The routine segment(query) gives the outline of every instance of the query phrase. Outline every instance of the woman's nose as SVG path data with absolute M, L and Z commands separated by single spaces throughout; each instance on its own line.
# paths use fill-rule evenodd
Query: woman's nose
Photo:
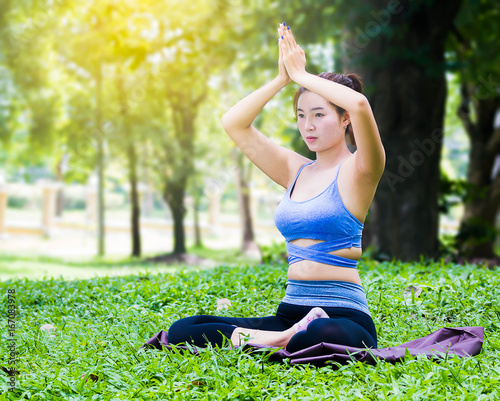
M 311 120 L 306 120 L 306 129 L 307 131 L 311 131 L 315 129 L 315 128 Z

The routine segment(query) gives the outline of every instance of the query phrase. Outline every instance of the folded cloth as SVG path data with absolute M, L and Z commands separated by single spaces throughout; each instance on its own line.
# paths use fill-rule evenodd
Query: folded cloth
M 320 343 L 305 349 L 290 353 L 286 349 L 252 344 L 248 343 L 245 347 L 256 349 L 277 349 L 270 356 L 270 360 L 282 360 L 289 359 L 291 364 L 311 364 L 321 366 L 328 362 L 334 362 L 345 364 L 351 361 L 358 361 L 376 365 L 377 360 L 382 360 L 392 363 L 403 362 L 408 354 L 413 356 L 422 355 L 437 361 L 454 356 L 463 357 L 474 356 L 480 353 L 484 339 L 484 327 L 468 327 L 450 328 L 444 327 L 424 337 L 392 347 L 373 349 L 363 349 L 328 343 Z M 172 349 L 168 342 L 167 331 L 162 330 L 145 343 L 142 348 Z M 194 353 L 198 352 L 197 348 L 189 347 Z M 188 349 L 184 346 L 174 346 L 178 348 Z

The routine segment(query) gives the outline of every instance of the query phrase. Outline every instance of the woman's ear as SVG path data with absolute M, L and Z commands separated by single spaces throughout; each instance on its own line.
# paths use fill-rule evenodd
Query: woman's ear
M 345 111 L 342 117 L 341 122 L 342 120 L 342 125 L 344 128 L 345 129 L 349 125 L 351 121 L 350 120 L 350 116 L 348 112 L 346 111 Z

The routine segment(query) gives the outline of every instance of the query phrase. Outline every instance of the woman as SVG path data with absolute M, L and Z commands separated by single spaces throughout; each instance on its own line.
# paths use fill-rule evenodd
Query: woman
M 304 52 L 297 44 L 290 28 L 284 23 L 279 25 L 279 72 L 277 77 L 236 104 L 222 117 L 222 124 L 226 132 L 251 161 L 268 176 L 287 190 L 275 213 L 276 225 L 286 239 L 289 256 L 288 283 L 285 297 L 279 306 L 276 315 L 262 318 L 232 318 L 212 316 L 195 316 L 182 319 L 173 324 L 168 333 L 170 344 L 189 342 L 202 347 L 209 343 L 220 346 L 228 339 L 234 347 L 247 340 L 254 344 L 283 347 L 292 352 L 323 342 L 333 343 L 356 347 L 377 347 L 377 335 L 356 266 L 361 254 L 361 235 L 363 223 L 385 166 L 385 154 L 369 103 L 361 92 L 361 84 L 357 75 L 325 74 L 314 76 L 305 71 L 306 60 Z M 316 152 L 316 160 L 312 161 L 291 150 L 278 146 L 252 126 L 252 122 L 270 99 L 292 80 L 301 86 L 293 98 L 300 133 L 310 150 Z M 353 135 L 357 149 L 352 155 L 346 144 L 346 133 Z

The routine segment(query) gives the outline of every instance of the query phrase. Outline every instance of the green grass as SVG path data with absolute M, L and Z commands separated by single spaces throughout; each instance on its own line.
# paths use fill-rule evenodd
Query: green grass
M 422 358 L 414 358 L 396 365 L 380 362 L 374 366 L 358 363 L 339 366 L 333 364 L 320 368 L 269 362 L 267 354 L 238 350 L 205 350 L 199 355 L 178 351 L 139 351 L 140 347 L 147 339 L 179 318 L 196 314 L 216 314 L 216 300 L 225 296 L 232 300 L 232 308 L 218 313 L 230 316 L 261 316 L 273 314 L 284 293 L 287 266 L 280 264 L 225 266 L 202 270 L 181 270 L 174 273 L 147 272 L 133 275 L 72 280 L 53 278 L 43 280 L 9 279 L 0 283 L 2 309 L 0 361 L 0 400 L 28 399 L 35 400 L 295 400 L 492 400 L 499 399 L 500 377 L 500 348 L 499 322 L 500 277 L 497 270 L 489 270 L 479 266 L 462 266 L 440 263 L 377 263 L 364 258 L 360 267 L 372 314 L 378 331 L 380 347 L 393 346 L 427 334 L 442 327 L 485 326 L 485 342 L 480 356 L 438 363 Z M 17 312 L 15 329 L 17 358 L 15 367 L 18 371 L 15 392 L 8 392 L 7 313 L 8 289 L 15 289 Z M 419 298 L 405 297 L 404 291 L 411 284 L 424 289 Z M 40 326 L 50 322 L 56 327 L 55 338 L 40 331 Z M 95 380 L 84 380 L 91 375 Z
M 154 264 L 148 264 L 132 258 L 95 258 L 82 262 L 70 261 L 58 258 L 41 256 L 37 257 L 26 257 L 15 255 L 0 255 L 0 279 L 5 280 L 12 278 L 47 279 L 58 278 L 70 279 L 91 278 L 99 276 L 109 276 L 139 274 L 144 274 L 149 271 L 169 273 L 173 272 L 178 269 L 174 266 L 161 266 Z
M 80 261 L 68 260 L 60 258 L 43 256 L 29 257 L 10 254 L 0 254 L 0 280 L 6 280 L 10 278 L 19 278 L 42 279 L 59 278 L 70 279 L 92 278 L 100 276 L 111 276 L 137 274 L 143 274 L 172 273 L 186 266 L 181 263 L 173 265 L 164 265 L 156 263 L 145 263 L 142 259 L 127 257 L 95 257 Z M 210 260 L 217 264 L 225 264 L 229 265 L 255 263 L 253 259 L 243 256 L 239 249 L 215 250 L 203 247 L 191 247 L 188 252 L 202 258 Z

